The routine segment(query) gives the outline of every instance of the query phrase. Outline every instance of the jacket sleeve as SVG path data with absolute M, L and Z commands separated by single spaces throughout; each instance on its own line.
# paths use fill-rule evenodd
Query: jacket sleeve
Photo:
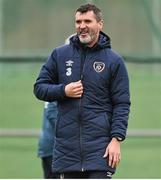
M 65 94 L 65 85 L 63 84 L 58 84 L 58 80 L 57 65 L 56 58 L 57 60 L 56 51 L 55 49 L 53 52 L 46 62 L 42 67 L 41 69 L 38 77 L 35 84 L 34 85 L 34 93 L 37 98 L 41 100 L 51 102 L 57 100 L 61 100 L 66 97 Z
M 117 62 L 113 63 L 111 72 L 112 70 L 111 79 L 111 90 L 110 88 L 111 94 L 111 98 L 113 109 L 111 125 L 111 137 L 121 137 L 123 141 L 124 140 L 126 136 L 126 134 L 128 123 L 128 119 L 130 108 L 130 99 L 129 84 L 129 80 L 127 71 L 124 63 L 122 58 L 120 56 L 117 60 Z

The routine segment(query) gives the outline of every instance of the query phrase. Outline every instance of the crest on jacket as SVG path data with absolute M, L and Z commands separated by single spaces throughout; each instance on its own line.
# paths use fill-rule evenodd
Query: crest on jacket
M 98 73 L 103 71 L 105 67 L 105 63 L 101 62 L 94 62 L 93 66 L 94 70 Z
M 66 61 L 66 76 L 70 76 L 72 73 L 72 64 L 75 63 L 71 60 L 67 60 L 69 61 Z

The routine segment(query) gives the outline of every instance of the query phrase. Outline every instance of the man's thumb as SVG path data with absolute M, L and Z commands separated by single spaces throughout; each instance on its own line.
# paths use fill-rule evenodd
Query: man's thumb
M 108 148 L 106 148 L 105 155 L 104 153 L 103 158 L 106 158 L 108 155 Z

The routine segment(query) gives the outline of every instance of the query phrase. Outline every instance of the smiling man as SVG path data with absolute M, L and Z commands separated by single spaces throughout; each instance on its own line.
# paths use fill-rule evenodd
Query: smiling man
M 76 10 L 75 17 L 75 26 L 77 34 L 72 36 L 68 45 L 64 45 L 60 47 L 55 48 L 45 64 L 42 67 L 39 75 L 34 86 L 34 93 L 38 99 L 46 101 L 58 101 L 58 115 L 55 130 L 55 142 L 53 158 L 53 172 L 57 174 L 57 178 L 81 178 L 106 179 L 112 177 L 121 158 L 120 143 L 125 139 L 126 135 L 130 105 L 129 83 L 127 71 L 125 65 L 121 56 L 116 53 L 111 49 L 110 38 L 106 34 L 102 32 L 103 24 L 102 14 L 99 8 L 92 4 L 85 4 Z

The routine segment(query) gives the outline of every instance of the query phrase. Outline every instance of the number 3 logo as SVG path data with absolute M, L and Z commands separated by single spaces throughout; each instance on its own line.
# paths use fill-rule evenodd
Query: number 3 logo
M 69 68 L 66 69 L 66 75 L 69 76 L 72 74 L 72 70 L 70 66 Z

